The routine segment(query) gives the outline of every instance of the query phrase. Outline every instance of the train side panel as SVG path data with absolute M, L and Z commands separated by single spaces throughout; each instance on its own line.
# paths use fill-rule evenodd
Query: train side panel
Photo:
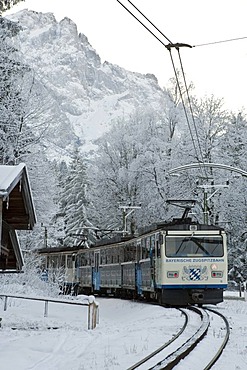
M 122 282 L 121 264 L 114 264 L 110 265 L 100 266 L 100 278 L 101 276 L 100 284 L 101 288 L 112 288 L 117 289 L 121 288 Z

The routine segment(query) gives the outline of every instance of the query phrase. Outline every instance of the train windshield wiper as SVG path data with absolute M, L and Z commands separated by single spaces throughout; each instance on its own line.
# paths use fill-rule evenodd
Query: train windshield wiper
M 191 240 L 192 240 L 193 237 L 192 236 L 188 238 L 184 238 L 180 244 L 179 247 L 176 252 L 175 255 L 178 255 L 180 251 L 180 250 L 185 242 L 187 242 Z M 186 249 L 186 246 L 185 247 Z
M 176 255 L 178 255 L 182 247 L 185 242 L 191 241 L 196 244 L 197 248 L 196 252 L 192 254 L 197 254 L 198 250 L 200 249 L 205 255 L 210 256 L 210 254 L 204 247 L 200 242 L 200 239 L 192 236 L 188 238 L 184 238 L 181 242 L 178 249 L 177 248 Z M 201 239 L 202 241 L 204 240 L 202 239 Z M 186 250 L 186 247 L 185 248 Z
M 198 247 L 195 254 L 197 254 L 197 253 L 199 249 L 203 251 L 207 256 L 210 256 L 210 254 L 203 246 L 200 242 L 198 238 L 194 238 L 192 237 L 191 239 L 197 246 Z

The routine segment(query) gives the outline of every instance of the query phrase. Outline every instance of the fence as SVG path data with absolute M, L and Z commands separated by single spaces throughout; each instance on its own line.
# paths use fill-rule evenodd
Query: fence
M 24 299 L 38 301 L 43 301 L 44 303 L 44 317 L 48 317 L 48 304 L 49 302 L 54 303 L 66 304 L 82 306 L 88 306 L 88 315 L 87 320 L 88 326 L 88 330 L 96 328 L 96 326 L 99 322 L 99 308 L 98 303 L 93 299 L 95 298 L 89 297 L 83 302 L 78 302 L 63 300 L 46 298 L 30 297 L 18 295 L 4 294 L 0 294 L 0 297 L 4 297 L 4 311 L 8 310 L 7 309 L 8 303 L 8 298 Z

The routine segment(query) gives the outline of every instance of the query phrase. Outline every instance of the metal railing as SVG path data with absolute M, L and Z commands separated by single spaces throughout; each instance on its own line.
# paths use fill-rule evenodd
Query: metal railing
M 88 315 L 87 320 L 88 326 L 88 330 L 93 329 L 95 329 L 97 324 L 99 323 L 99 306 L 97 302 L 89 296 L 85 301 L 86 302 L 78 302 L 66 300 L 60 300 L 58 299 L 31 297 L 19 295 L 4 294 L 0 294 L 0 297 L 4 297 L 4 311 L 7 311 L 8 303 L 8 298 L 23 299 L 38 301 L 43 301 L 44 303 L 44 317 L 48 317 L 48 303 L 54 303 L 67 304 L 81 306 L 88 306 Z

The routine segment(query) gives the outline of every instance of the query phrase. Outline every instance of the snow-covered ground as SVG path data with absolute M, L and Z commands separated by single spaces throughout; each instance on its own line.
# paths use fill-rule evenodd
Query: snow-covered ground
M 176 332 L 181 325 L 184 319 L 177 310 L 150 305 L 143 303 L 111 298 L 107 299 L 97 299 L 99 306 L 99 323 L 95 330 L 87 330 L 87 307 L 67 305 L 49 302 L 48 317 L 44 317 L 44 302 L 15 299 L 9 299 L 7 311 L 4 311 L 4 299 L 0 304 L 0 315 L 2 322 L 0 341 L 0 368 L 4 370 L 85 370 L 94 369 L 125 370 L 171 337 L 172 333 Z M 231 300 L 227 299 L 216 307 L 227 317 L 232 329 L 229 343 L 224 351 L 221 359 L 214 368 L 218 370 L 247 370 L 247 302 L 242 300 Z M 216 337 L 222 333 L 215 333 Z

